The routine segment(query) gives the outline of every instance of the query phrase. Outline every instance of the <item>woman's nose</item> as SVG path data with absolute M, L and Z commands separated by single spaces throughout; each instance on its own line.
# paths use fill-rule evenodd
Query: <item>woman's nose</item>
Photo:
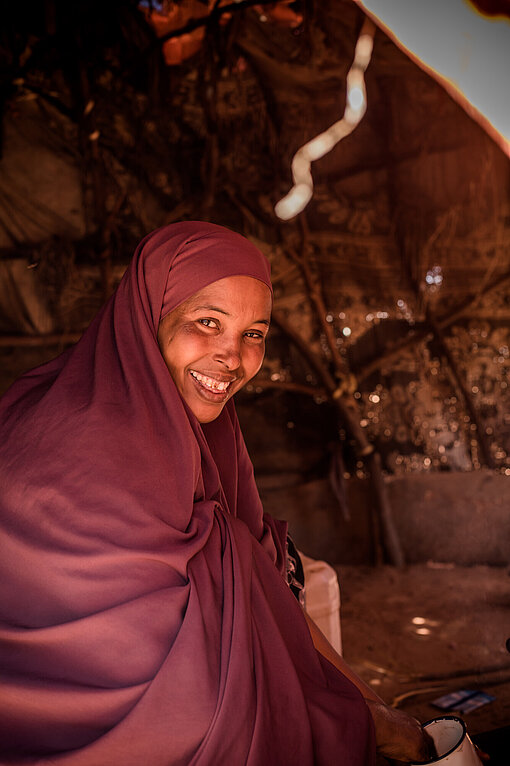
M 214 355 L 215 361 L 218 361 L 222 364 L 229 370 L 235 370 L 239 368 L 241 362 L 240 343 L 232 338 L 223 338 L 219 344 Z

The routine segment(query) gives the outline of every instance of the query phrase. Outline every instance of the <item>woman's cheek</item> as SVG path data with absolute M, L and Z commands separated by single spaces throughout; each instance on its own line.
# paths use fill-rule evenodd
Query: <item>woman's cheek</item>
M 263 343 L 253 349 L 253 354 L 252 359 L 250 365 L 250 378 L 254 377 L 259 371 L 262 365 L 265 353 L 265 347 Z
M 211 346 L 210 339 L 204 332 L 192 325 L 188 327 L 186 327 L 181 337 L 181 339 L 183 350 L 190 359 L 197 359 L 206 354 Z

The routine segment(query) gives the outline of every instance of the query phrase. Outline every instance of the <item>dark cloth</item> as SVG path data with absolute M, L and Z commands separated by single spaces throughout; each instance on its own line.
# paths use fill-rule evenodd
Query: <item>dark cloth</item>
M 287 564 L 286 568 L 287 574 L 287 582 L 293 594 L 301 605 L 304 606 L 305 600 L 304 596 L 305 582 L 305 575 L 301 557 L 291 537 L 288 534 L 286 553 Z
M 372 722 L 363 698 L 352 684 L 315 651 L 300 608 L 284 580 L 286 525 L 264 516 L 233 405 L 230 401 L 216 420 L 202 427 L 179 395 L 161 355 L 156 339 L 162 304 L 168 311 L 211 282 L 232 275 L 249 275 L 269 284 L 268 264 L 256 248 L 241 237 L 220 227 L 195 222 L 169 226 L 152 233 L 141 243 L 117 291 L 73 349 L 21 378 L 0 401 L 0 763 L 58 764 L 64 766 L 171 766 L 338 764 L 353 766 L 374 763 Z

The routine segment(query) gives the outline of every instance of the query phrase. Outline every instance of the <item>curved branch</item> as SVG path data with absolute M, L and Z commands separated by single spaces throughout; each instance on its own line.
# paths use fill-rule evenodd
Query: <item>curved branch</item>
M 402 549 L 396 528 L 394 524 L 390 502 L 382 471 L 381 459 L 360 424 L 354 399 L 345 395 L 339 387 L 323 363 L 299 335 L 277 311 L 273 316 L 274 321 L 288 336 L 316 372 L 323 383 L 329 398 L 336 410 L 340 419 L 354 439 L 359 456 L 366 460 L 371 475 L 376 497 L 384 543 L 391 563 L 398 567 L 402 567 L 405 562 Z
M 337 387 L 333 378 L 318 355 L 314 353 L 301 336 L 291 326 L 280 312 L 275 311 L 272 315 L 273 322 L 287 335 L 321 380 L 329 396 L 332 396 Z
M 245 388 L 244 390 L 251 393 L 253 389 L 261 388 L 262 389 L 274 389 L 307 395 L 313 398 L 326 396 L 324 389 L 317 387 L 308 386 L 303 384 L 287 381 L 274 381 L 270 379 L 262 377 L 261 378 L 255 377 Z
M 363 381 L 374 372 L 380 369 L 383 364 L 390 362 L 398 357 L 410 347 L 419 343 L 426 339 L 430 334 L 430 330 L 422 330 L 418 331 L 411 329 L 408 336 L 391 348 L 383 353 L 376 359 L 363 367 L 357 374 L 358 381 Z M 510 272 L 506 272 L 494 280 L 484 289 L 482 293 L 471 296 L 461 303 L 450 312 L 434 319 L 437 325 L 441 329 L 446 329 L 458 320 L 463 317 L 470 308 L 480 300 L 480 297 L 485 296 L 510 281 Z
M 64 333 L 62 334 L 34 335 L 0 335 L 0 347 L 35 347 L 72 345 L 76 343 L 80 340 L 82 333 Z

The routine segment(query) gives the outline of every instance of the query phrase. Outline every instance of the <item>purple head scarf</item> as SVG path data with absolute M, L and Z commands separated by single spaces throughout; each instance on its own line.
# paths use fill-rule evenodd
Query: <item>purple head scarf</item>
M 299 607 L 282 577 L 286 527 L 264 516 L 232 402 L 214 422 L 201 426 L 181 400 L 156 343 L 159 319 L 204 286 L 229 275 L 250 275 L 270 286 L 269 267 L 263 255 L 242 237 L 216 225 L 194 222 L 171 225 L 154 232 L 141 243 L 117 291 L 73 349 L 21 378 L 0 401 L 0 762 L 75 766 L 251 765 L 372 764 L 373 737 L 368 710 L 356 689 L 315 651 Z

